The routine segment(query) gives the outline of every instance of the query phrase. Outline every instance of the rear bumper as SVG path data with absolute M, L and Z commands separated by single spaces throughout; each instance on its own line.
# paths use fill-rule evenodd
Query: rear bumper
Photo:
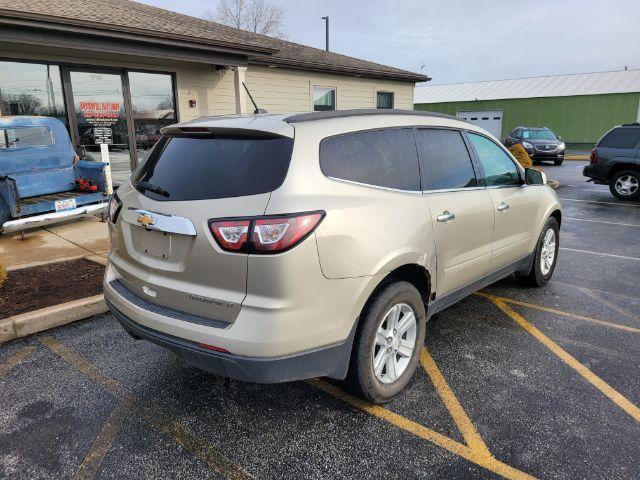
M 598 168 L 597 163 L 596 165 L 588 164 L 583 169 L 583 175 L 596 181 L 596 183 L 607 183 L 606 176 L 602 170 Z
M 96 204 L 85 205 L 74 209 L 58 212 L 54 212 L 37 215 L 19 219 L 8 221 L 1 225 L 0 230 L 1 233 L 12 233 L 28 229 L 44 226 L 62 221 L 78 218 L 87 215 L 101 213 L 106 211 L 108 202 L 101 202 Z
M 171 350 L 184 360 L 189 365 L 216 374 L 233 379 L 258 383 L 280 383 L 324 376 L 340 379 L 346 377 L 355 330 L 355 326 L 346 341 L 340 344 L 287 356 L 273 357 L 255 357 L 241 356 L 209 350 L 200 346 L 196 343 L 145 327 L 128 317 L 107 300 L 107 304 L 115 317 L 125 330 L 135 338 L 144 339 Z

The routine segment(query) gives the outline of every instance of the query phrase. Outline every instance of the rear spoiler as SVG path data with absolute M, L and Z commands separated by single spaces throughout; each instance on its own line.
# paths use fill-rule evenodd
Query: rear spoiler
M 168 126 L 161 129 L 161 133 L 166 136 L 202 136 L 239 137 L 262 138 L 289 138 L 289 137 L 272 132 L 261 130 L 227 127 L 190 127 Z

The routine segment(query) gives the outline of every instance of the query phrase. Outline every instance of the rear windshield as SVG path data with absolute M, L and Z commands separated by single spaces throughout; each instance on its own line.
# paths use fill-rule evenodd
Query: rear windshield
M 293 146 L 293 140 L 285 137 L 197 137 L 178 136 L 163 138 L 160 143 L 142 167 L 132 177 L 132 183 L 143 182 L 148 188 L 137 187 L 139 191 L 156 200 L 175 201 L 214 199 L 260 194 L 273 191 L 282 184 L 287 173 Z
M 5 129 L 0 129 L 0 148 L 17 148 L 44 147 L 53 145 L 53 137 L 51 131 L 48 127 L 38 126 L 28 126 L 24 127 L 17 127 Z
M 597 146 L 609 148 L 634 148 L 640 141 L 640 128 L 615 128 L 603 137 Z

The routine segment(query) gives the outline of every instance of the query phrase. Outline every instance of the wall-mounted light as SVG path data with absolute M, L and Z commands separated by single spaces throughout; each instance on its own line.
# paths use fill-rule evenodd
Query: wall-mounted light
M 197 103 L 195 99 L 190 99 L 188 102 L 190 108 L 195 108 Z

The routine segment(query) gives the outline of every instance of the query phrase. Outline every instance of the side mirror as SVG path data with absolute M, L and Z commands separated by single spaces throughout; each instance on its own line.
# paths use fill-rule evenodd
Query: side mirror
M 528 185 L 544 185 L 547 183 L 547 179 L 545 173 L 539 170 L 531 168 L 525 168 L 525 183 Z
M 557 136 L 557 139 L 560 140 L 563 138 L 561 136 Z

